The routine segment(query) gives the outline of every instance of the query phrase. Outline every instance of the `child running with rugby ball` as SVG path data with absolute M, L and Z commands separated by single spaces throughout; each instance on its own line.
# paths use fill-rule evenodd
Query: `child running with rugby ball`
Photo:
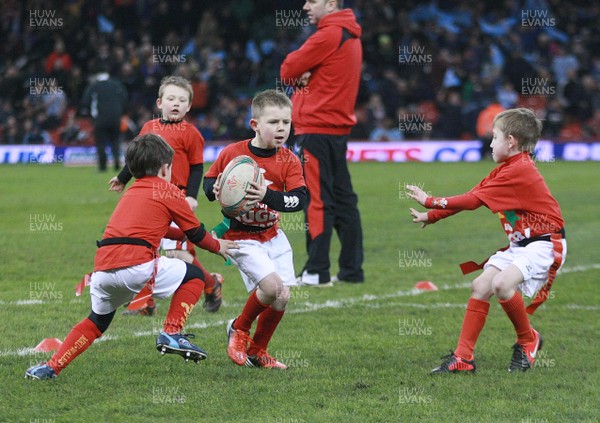
M 230 229 L 223 235 L 224 239 L 236 241 L 240 248 L 232 252 L 231 257 L 239 270 L 250 296 L 239 316 L 229 322 L 227 328 L 229 357 L 236 364 L 241 366 L 286 369 L 285 365 L 267 353 L 267 346 L 284 313 L 289 297 L 289 286 L 296 284 L 292 251 L 289 241 L 279 226 L 280 212 L 294 212 L 302 210 L 307 194 L 300 161 L 290 150 L 284 147 L 290 133 L 292 104 L 284 93 L 274 90 L 266 90 L 256 95 L 252 101 L 250 126 L 256 133 L 254 138 L 234 143 L 225 147 L 205 176 L 204 189 L 209 200 L 214 201 L 221 187 L 221 175 L 228 163 L 237 156 L 246 155 L 254 159 L 263 172 L 264 184 L 251 183 L 252 187 L 247 190 L 247 211 L 239 217 L 231 217 Z M 257 325 L 252 339 L 249 334 L 253 324 L 258 319 Z

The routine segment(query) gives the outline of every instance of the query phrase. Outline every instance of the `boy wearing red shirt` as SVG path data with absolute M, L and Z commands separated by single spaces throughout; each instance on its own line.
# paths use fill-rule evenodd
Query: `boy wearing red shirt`
M 247 289 L 251 294 L 241 314 L 229 322 L 227 329 L 228 339 L 228 355 L 233 362 L 241 366 L 286 369 L 287 367 L 267 353 L 267 346 L 284 313 L 289 297 L 289 285 L 296 285 L 291 246 L 283 231 L 279 228 L 280 212 L 293 212 L 302 210 L 306 197 L 306 190 L 300 161 L 291 151 L 283 146 L 290 134 L 292 105 L 286 95 L 276 90 L 267 90 L 256 95 L 252 102 L 252 118 L 249 124 L 256 134 L 255 138 L 230 144 L 224 149 L 205 176 L 204 189 L 209 200 L 214 201 L 220 189 L 222 172 L 231 160 L 240 155 L 247 155 L 253 158 L 261 168 L 264 184 L 251 183 L 252 188 L 248 189 L 246 198 L 250 200 L 243 215 L 231 218 L 230 228 L 222 238 L 235 241 L 240 248 L 232 253 L 232 260 L 238 268 Z M 248 334 L 256 318 L 258 322 L 252 340 Z
M 108 223 L 95 258 L 94 272 L 91 277 L 90 291 L 92 307 L 91 314 L 74 327 L 49 362 L 31 367 L 26 372 L 26 378 L 43 380 L 55 378 L 68 364 L 87 349 L 109 326 L 118 307 L 132 300 L 144 287 L 159 299 L 173 296 L 163 329 L 156 341 L 156 348 L 163 353 L 174 353 L 197 362 L 207 357 L 205 351 L 190 342 L 182 331 L 185 322 L 201 295 L 204 285 L 203 275 L 200 269 L 181 260 L 157 255 L 158 246 L 174 220 L 190 241 L 202 248 L 226 258 L 232 253 L 229 249 L 237 247 L 235 242 L 217 239 L 208 234 L 192 212 L 181 191 L 170 182 L 173 150 L 160 136 L 149 134 L 137 138 L 127 147 L 126 162 L 136 180 L 119 201 Z
M 167 76 L 162 79 L 156 104 L 161 111 L 162 117 L 145 122 L 139 135 L 153 133 L 161 136 L 175 151 L 172 169 L 172 183 L 181 189 L 185 194 L 185 198 L 194 212 L 197 207 L 197 197 L 202 179 L 204 139 L 196 127 L 183 119 L 190 109 L 193 96 L 193 92 L 190 82 L 180 76 Z M 205 288 L 205 299 L 204 306 L 208 312 L 216 312 L 220 308 L 222 301 L 221 289 L 223 281 L 222 275 L 216 273 L 210 274 L 196 258 L 194 247 L 191 243 L 170 239 L 162 239 L 161 248 L 167 257 L 179 258 L 200 268 L 204 272 Z M 120 173 L 109 181 L 111 191 L 121 192 L 132 176 L 126 165 Z M 123 314 L 134 314 L 153 315 L 155 311 L 154 299 L 149 298 L 146 306 L 139 309 L 127 311 Z
M 474 372 L 476 368 L 473 354 L 477 340 L 485 324 L 492 295 L 497 295 L 500 304 L 514 326 L 517 337 L 508 371 L 525 371 L 533 367 L 537 352 L 542 346 L 542 338 L 539 332 L 531 327 L 527 314 L 532 314 L 538 306 L 546 300 L 556 273 L 564 262 L 566 255 L 566 245 L 564 223 L 558 203 L 553 197 L 528 152 L 533 151 L 543 126 L 531 110 L 520 108 L 501 112 L 494 118 L 493 137 L 491 144 L 493 158 L 499 165 L 475 187 L 465 194 L 451 197 L 431 197 L 416 186 L 407 186 L 411 197 L 420 204 L 433 210 L 422 212 L 410 209 L 414 222 L 425 226 L 464 210 L 473 210 L 484 205 L 498 215 L 510 242 L 509 247 L 492 255 L 482 267 L 473 263 L 466 263 L 461 266 L 466 273 L 483 267 L 484 272 L 472 282 L 472 294 L 469 300 L 457 348 L 431 373 L 462 372 Z M 521 293 L 535 299 L 526 309 Z

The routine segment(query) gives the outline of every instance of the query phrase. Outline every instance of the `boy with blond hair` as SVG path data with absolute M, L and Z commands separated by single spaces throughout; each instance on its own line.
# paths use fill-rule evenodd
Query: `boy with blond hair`
M 203 161 L 204 139 L 196 127 L 184 120 L 186 113 L 190 110 L 193 97 L 193 91 L 190 82 L 181 76 L 167 76 L 162 79 L 156 102 L 157 107 L 161 110 L 161 117 L 146 122 L 140 131 L 140 135 L 151 133 L 161 135 L 174 150 L 172 183 L 181 189 L 185 194 L 185 199 L 194 212 L 197 207 L 197 197 L 202 179 L 203 171 Z M 163 239 L 161 247 L 167 257 L 179 258 L 198 267 L 203 271 L 206 283 L 204 308 L 210 312 L 216 312 L 220 308 L 222 301 L 221 289 L 223 281 L 222 275 L 216 273 L 210 274 L 196 258 L 194 247 L 191 243 L 183 241 L 179 239 Z M 126 165 L 120 173 L 109 181 L 111 191 L 121 192 L 132 176 Z M 155 311 L 154 299 L 149 298 L 147 304 L 141 308 L 125 312 L 124 314 L 134 314 L 153 315 Z M 183 235 L 175 229 L 172 233 Z
M 252 139 L 237 142 L 226 146 L 205 176 L 204 191 L 210 201 L 214 201 L 220 190 L 222 173 L 227 164 L 237 156 L 244 155 L 252 157 L 260 167 L 264 180 L 264 184 L 252 183 L 246 194 L 248 201 L 245 213 L 237 217 L 231 217 L 230 228 L 222 237 L 236 242 L 240 247 L 231 257 L 238 268 L 247 289 L 251 294 L 239 316 L 229 322 L 227 327 L 228 343 L 227 354 L 235 364 L 242 366 L 283 369 L 288 367 L 267 353 L 269 341 L 282 318 L 289 298 L 289 286 L 295 283 L 292 249 L 286 236 L 279 226 L 280 212 L 295 212 L 301 210 L 306 200 L 306 189 L 300 161 L 290 150 L 284 147 L 290 133 L 292 106 L 286 95 L 276 90 L 266 90 L 256 95 L 252 102 L 252 117 L 249 124 L 256 134 Z M 257 327 L 251 340 L 250 333 L 253 324 L 258 318 Z
M 475 345 L 486 321 L 492 295 L 497 295 L 500 304 L 514 326 L 517 338 L 508 370 L 512 372 L 525 371 L 533 367 L 537 351 L 541 349 L 543 341 L 539 332 L 532 328 L 527 313 L 533 314 L 536 308 L 548 298 L 550 289 L 557 272 L 564 262 L 567 250 L 563 219 L 559 205 L 553 197 L 530 155 L 534 150 L 543 125 L 531 110 L 520 108 L 507 110 L 498 114 L 494 120 L 491 148 L 494 161 L 501 164 L 476 186 L 465 194 L 449 197 L 437 197 L 429 196 L 417 186 L 407 186 L 410 197 L 432 211 L 420 212 L 411 207 L 410 212 L 415 223 L 421 223 L 423 227 L 464 210 L 473 210 L 484 205 L 498 215 L 502 226 L 510 242 L 508 247 L 495 253 L 481 265 L 471 262 L 461 264 L 464 274 L 481 268 L 484 272 L 472 282 L 472 294 L 468 303 L 457 347 L 432 373 L 463 372 L 476 372 L 474 354 Z M 521 293 L 535 300 L 526 308 Z

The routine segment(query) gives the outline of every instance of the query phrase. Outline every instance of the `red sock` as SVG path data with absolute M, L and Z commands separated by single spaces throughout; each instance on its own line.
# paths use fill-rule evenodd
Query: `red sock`
M 248 355 L 253 355 L 257 353 L 259 349 L 267 350 L 267 346 L 274 332 L 282 318 L 286 310 L 279 311 L 275 310 L 271 307 L 266 308 L 259 316 L 256 330 L 253 337 L 253 343 L 248 350 Z
M 254 321 L 263 311 L 270 306 L 263 304 L 257 297 L 255 290 L 249 297 L 241 315 L 237 319 L 235 322 L 234 328 L 242 331 L 249 332 L 251 328 Z
M 523 345 L 529 343 L 534 342 L 535 338 L 527 315 L 525 305 L 522 296 L 517 290 L 510 300 L 499 300 L 499 302 L 513 324 L 514 327 L 517 334 L 517 342 Z
M 490 303 L 486 301 L 470 298 L 468 302 L 466 311 L 459 339 L 457 347 L 454 353 L 461 358 L 472 361 L 475 345 L 484 326 L 489 311 Z
M 166 333 L 171 334 L 179 333 L 181 332 L 188 317 L 201 295 L 204 287 L 204 283 L 200 279 L 196 278 L 187 281 L 176 290 L 172 298 L 169 309 L 164 324 L 163 329 Z
M 71 362 L 82 353 L 92 344 L 94 340 L 100 337 L 102 333 L 94 323 L 89 318 L 85 318 L 73 327 L 58 350 L 49 361 L 48 365 L 54 369 L 57 375 Z
M 192 264 L 199 268 L 203 272 L 204 278 L 204 289 L 206 294 L 211 294 L 212 292 L 216 282 L 214 278 L 211 273 L 208 272 L 204 267 L 198 260 L 195 256 Z
M 197 267 L 200 268 L 203 273 L 204 277 L 204 289 L 206 294 L 212 294 L 214 286 L 216 282 L 212 274 L 207 271 L 197 258 L 195 249 L 192 243 L 188 242 L 188 246 L 187 251 L 190 252 L 193 257 L 192 264 Z

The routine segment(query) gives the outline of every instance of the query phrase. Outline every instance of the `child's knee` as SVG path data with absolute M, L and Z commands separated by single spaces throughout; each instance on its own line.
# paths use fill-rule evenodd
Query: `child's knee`
M 290 296 L 290 291 L 289 287 L 282 284 L 281 289 L 279 289 L 277 293 L 277 297 L 276 301 L 277 301 L 286 305 L 289 300 Z
M 491 280 L 483 275 L 481 275 L 472 281 L 471 287 L 472 289 L 472 293 L 473 297 L 483 300 L 487 300 L 491 297 L 493 293 Z
M 272 273 L 263 279 L 259 284 L 259 288 L 258 288 L 260 292 L 259 299 L 266 300 L 268 304 L 272 304 L 273 302 L 278 300 L 282 295 L 286 295 L 289 300 L 289 288 L 285 287 L 282 280 L 276 273 Z
M 286 307 L 290 297 L 290 290 L 288 286 L 282 285 L 282 287 L 277 293 L 275 301 L 271 305 L 272 308 L 279 311 L 283 311 Z
M 492 289 L 494 294 L 500 299 L 507 299 L 506 297 L 511 293 L 512 293 L 515 288 L 515 285 L 510 277 L 509 279 L 504 273 L 500 273 L 493 279 L 492 284 Z

